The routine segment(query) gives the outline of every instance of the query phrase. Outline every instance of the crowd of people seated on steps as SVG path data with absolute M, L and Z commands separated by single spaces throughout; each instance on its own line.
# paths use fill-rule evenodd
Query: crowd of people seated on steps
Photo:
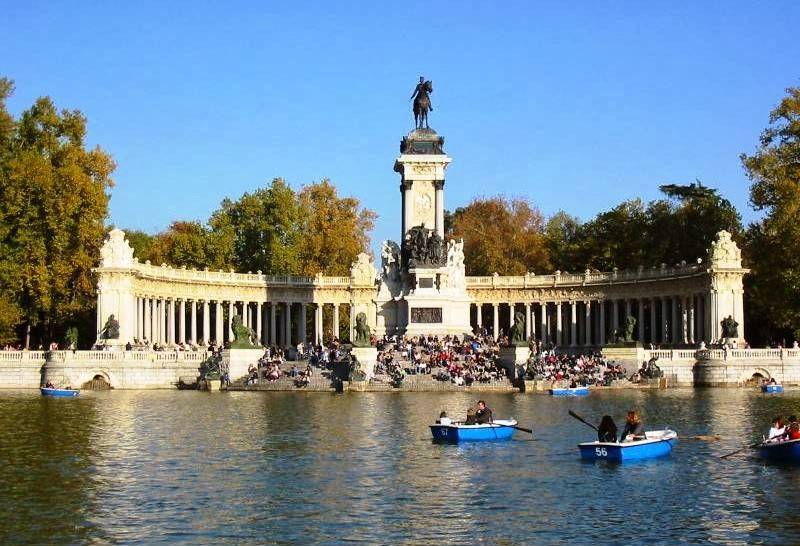
M 626 378 L 624 368 L 604 358 L 601 353 L 597 352 L 586 354 L 557 354 L 552 350 L 542 350 L 537 353 L 532 354 L 524 368 L 518 371 L 518 375 L 524 375 L 525 378 L 530 379 L 549 381 L 569 381 L 571 385 L 578 386 L 610 386 L 613 380 Z
M 389 374 L 395 384 L 401 382 L 406 375 L 423 375 L 428 374 L 440 381 L 448 381 L 458 385 L 469 385 L 475 382 L 487 382 L 505 377 L 505 370 L 497 364 L 499 345 L 488 335 L 463 336 L 448 336 L 421 335 L 412 337 L 400 336 L 386 336 L 376 343 L 379 350 L 376 374 Z

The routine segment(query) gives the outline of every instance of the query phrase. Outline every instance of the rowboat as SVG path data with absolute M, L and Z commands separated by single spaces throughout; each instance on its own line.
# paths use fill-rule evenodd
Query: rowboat
M 77 397 L 80 391 L 76 389 L 54 388 L 42 387 L 40 389 L 42 396 L 59 397 Z
M 800 438 L 795 440 L 777 441 L 768 441 L 763 443 L 758 446 L 758 453 L 760 457 L 769 461 L 786 462 L 791 462 L 800 463 Z
M 589 394 L 589 388 L 584 386 L 585 387 L 563 388 L 556 388 L 550 389 L 550 394 L 554 396 L 581 396 Z
M 780 384 L 766 384 L 761 386 L 761 391 L 764 393 L 783 393 L 785 388 Z
M 507 440 L 511 439 L 515 430 L 513 427 L 518 424 L 516 420 L 512 419 L 506 420 L 495 420 L 490 424 L 483 424 L 467 425 L 463 423 L 439 424 L 430 425 L 432 435 L 435 442 L 446 443 L 455 443 L 467 441 L 486 441 Z
M 662 457 L 669 455 L 678 437 L 676 432 L 669 429 L 650 431 L 645 432 L 646 439 L 627 442 L 601 442 L 597 441 L 578 444 L 582 459 L 587 460 L 608 460 L 620 462 L 624 461 L 648 459 Z

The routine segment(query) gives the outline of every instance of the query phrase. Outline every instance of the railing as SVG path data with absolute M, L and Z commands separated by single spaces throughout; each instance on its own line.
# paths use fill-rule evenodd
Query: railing
M 734 359 L 743 360 L 779 360 L 800 359 L 800 349 L 773 349 L 769 348 L 761 349 L 709 349 L 697 351 L 697 360 L 730 360 Z
M 260 286 L 296 286 L 311 287 L 315 285 L 315 277 L 307 276 L 283 275 L 267 275 L 259 273 L 238 273 L 231 271 L 217 271 L 180 268 L 173 268 L 165 265 L 157 266 L 150 264 L 136 262 L 133 267 L 136 275 L 161 280 L 174 280 L 201 281 L 213 283 L 225 283 L 256 284 Z M 340 277 L 332 277 L 338 281 Z
M 498 275 L 488 276 L 470 276 L 466 278 L 467 288 L 499 287 L 512 288 L 523 288 L 570 285 L 628 283 L 643 280 L 670 279 L 689 276 L 704 272 L 707 268 L 701 263 L 658 268 L 603 272 L 595 272 L 587 271 L 582 274 L 557 273 L 549 275 L 502 276 Z
M 153 362 L 201 362 L 207 359 L 211 353 L 206 351 L 123 351 L 116 350 L 106 351 L 88 350 L 90 351 L 51 351 L 46 354 L 46 360 L 50 362 L 89 362 L 106 363 L 126 361 Z

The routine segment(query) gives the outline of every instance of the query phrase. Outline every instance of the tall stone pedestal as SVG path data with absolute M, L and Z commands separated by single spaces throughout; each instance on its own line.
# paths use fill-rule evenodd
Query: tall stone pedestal
M 227 364 L 230 380 L 234 381 L 247 375 L 247 370 L 250 365 L 257 365 L 257 362 L 264 353 L 263 349 L 257 349 L 224 349 L 222 353 L 222 358 L 223 364 Z
M 374 372 L 377 359 L 377 348 L 373 347 L 353 347 L 351 350 L 351 354 L 359 364 L 360 368 L 364 371 L 366 377 L 364 381 L 368 382 L 374 376 Z
M 525 364 L 530 356 L 530 350 L 527 345 L 513 346 L 501 346 L 498 359 L 500 365 L 507 370 L 509 377 L 515 380 L 517 379 L 516 374 L 517 365 Z
M 633 372 L 639 369 L 645 360 L 645 351 L 641 344 L 637 342 L 619 344 L 603 347 L 601 351 L 603 357 L 609 360 L 621 365 L 629 372 Z

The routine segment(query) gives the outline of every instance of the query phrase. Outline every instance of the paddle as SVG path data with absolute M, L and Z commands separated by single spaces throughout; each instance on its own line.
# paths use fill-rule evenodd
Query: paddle
M 520 425 L 508 425 L 495 422 L 492 423 L 492 424 L 500 426 L 513 428 L 517 430 L 531 434 L 533 434 L 533 433 L 532 429 L 527 428 L 519 426 Z
M 596 426 L 584 419 L 583 417 L 571 410 L 568 411 L 569 415 L 580 421 L 593 429 L 597 431 L 598 430 Z
M 752 449 L 757 447 L 763 444 L 768 441 L 781 437 L 784 434 L 779 434 L 766 440 L 763 440 L 758 442 L 738 449 L 734 451 L 719 457 L 720 459 L 724 459 L 736 454 L 747 449 Z

